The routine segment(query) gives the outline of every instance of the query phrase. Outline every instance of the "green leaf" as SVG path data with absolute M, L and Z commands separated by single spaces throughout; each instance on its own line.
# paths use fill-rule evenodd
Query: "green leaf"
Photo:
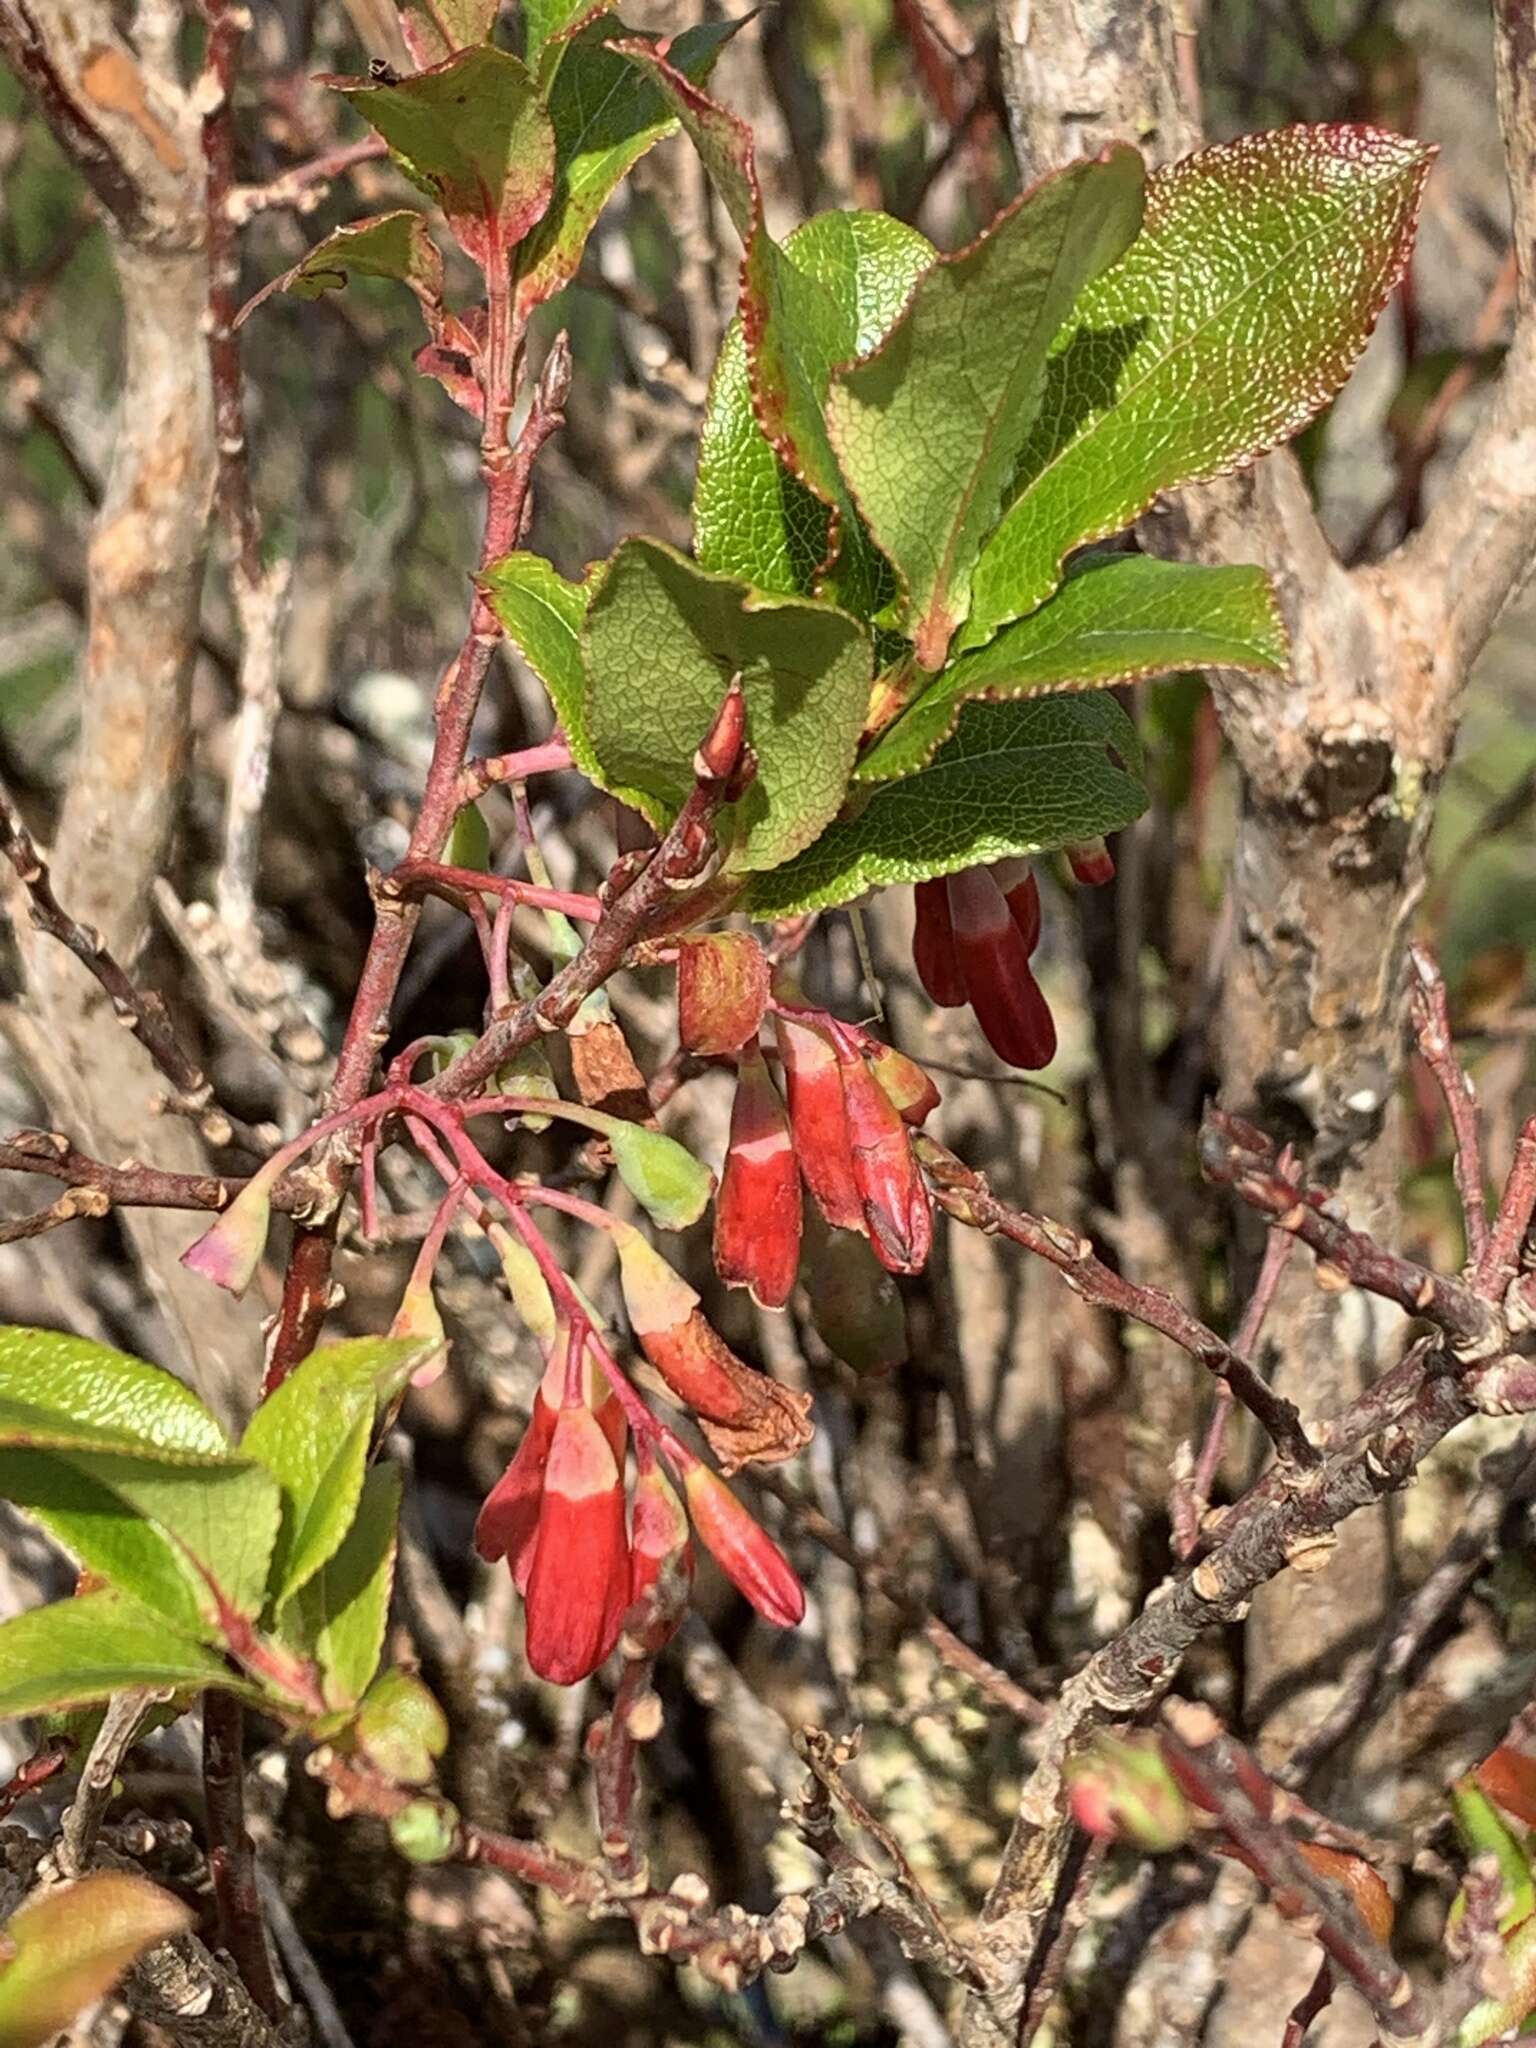
M 581 24 L 575 32 L 543 44 L 543 64 L 558 63 L 548 84 L 546 106 L 555 136 L 554 190 L 546 215 L 521 252 L 516 290 L 519 308 L 524 314 L 562 288 L 576 272 L 587 238 L 615 188 L 652 145 L 675 128 L 676 120 L 658 88 L 609 44 L 631 33 L 611 11 Z M 736 20 L 695 26 L 680 33 L 670 44 L 669 61 L 685 76 L 698 81 L 707 76 L 720 49 L 743 24 Z
M 830 546 L 828 509 L 780 460 L 753 411 L 744 331 L 739 317 L 729 328 L 716 361 L 700 438 L 693 508 L 695 551 L 702 566 L 784 594 L 814 594 Z M 784 258 L 820 281 L 829 318 L 817 352 L 825 369 L 818 381 L 823 400 L 831 367 L 877 348 L 895 322 L 916 281 L 935 257 L 931 244 L 915 230 L 878 212 L 836 211 L 817 216 L 794 231 L 784 244 Z M 856 526 L 844 537 L 854 550 L 834 580 L 837 598 L 862 616 L 871 616 L 895 595 L 894 574 Z
M 293 267 L 264 287 L 242 308 L 237 325 L 242 325 L 259 304 L 278 291 L 311 301 L 327 292 L 342 289 L 351 275 L 391 279 L 407 284 L 421 303 L 430 320 L 441 313 L 444 276 L 441 254 L 429 233 L 423 215 L 413 210 L 399 210 L 345 224 L 330 233 Z
M 270 1576 L 272 1606 L 286 1602 L 339 1550 L 359 1505 L 373 1427 L 384 1407 L 400 1394 L 431 1346 L 417 1342 L 367 1337 L 324 1347 L 310 1354 L 255 1411 L 240 1449 L 268 1470 L 281 1488 L 282 1516 Z
M 397 0 L 402 31 L 417 66 L 423 70 L 451 58 L 457 51 L 488 42 L 498 13 L 499 0 Z
M 956 255 L 939 257 L 918 283 L 905 312 L 878 350 L 834 374 L 826 400 L 827 432 L 871 535 L 896 567 L 906 597 L 902 623 L 922 667 L 936 671 L 969 607 L 971 572 L 999 515 L 1014 467 L 1039 408 L 1047 350 L 1083 286 L 1124 253 L 1140 227 L 1145 171 L 1138 153 L 1117 145 L 1099 159 L 1071 164 L 1022 196 L 977 243 Z
M 601 1123 L 623 1183 L 659 1227 L 671 1230 L 686 1229 L 703 1215 L 714 1189 L 714 1175 L 676 1140 L 643 1126 L 604 1116 Z
M 1052 352 L 1039 419 L 1018 464 L 1010 508 L 977 563 L 961 648 L 982 644 L 1008 621 L 1032 612 L 1057 585 L 1062 559 L 1074 546 L 1118 532 L 1162 491 L 1222 474 L 1297 433 L 1342 384 L 1406 264 L 1431 151 L 1401 136 L 1357 126 L 1292 128 L 1211 147 L 1149 178 L 1143 233 L 1119 264 L 1086 287 Z
M 1283 672 L 1288 660 L 1288 640 L 1268 576 L 1255 567 L 1201 567 L 1129 555 L 1087 561 L 1041 609 L 1007 627 L 985 647 L 950 664 L 865 755 L 855 772 L 858 780 L 885 781 L 909 775 L 927 762 L 954 730 L 962 705 L 969 700 L 1003 701 L 1072 688 L 1100 687 L 1184 668 L 1210 666 Z
M 481 873 L 487 872 L 490 866 L 491 852 L 488 827 L 483 813 L 476 802 L 461 806 L 456 814 L 442 854 L 444 864 Z
M 49 1331 L 10 1326 L 0 1328 L 0 1397 L 47 1412 L 66 1425 L 81 1424 L 121 1440 L 209 1458 L 222 1458 L 232 1449 L 225 1432 L 195 1393 L 164 1369 L 88 1340 Z
M 573 583 L 560 575 L 543 556 L 520 551 L 503 556 L 486 570 L 480 580 L 512 644 L 544 685 L 577 767 L 590 779 L 605 787 L 587 730 L 585 703 L 586 678 L 580 638 L 593 590 L 593 579 Z
M 634 41 L 614 46 L 650 72 L 673 104 L 744 246 L 739 301 L 753 408 L 760 427 L 788 469 L 835 513 L 842 536 L 842 558 L 828 591 L 858 616 L 871 616 L 883 601 L 891 573 L 868 543 L 828 438 L 823 411 L 832 367 L 843 358 L 847 320 L 814 261 L 799 262 L 776 243 L 766 229 L 750 129 L 642 43 Z
M 955 734 L 924 771 L 878 788 L 856 812 L 835 822 L 814 845 L 783 869 L 754 878 L 745 903 L 753 916 L 772 918 L 848 902 L 876 885 L 921 880 L 1010 855 L 1024 855 L 1122 828 L 1139 816 L 1147 801 L 1136 729 L 1112 696 L 1096 694 L 966 706 Z
M 0 1719 L 96 1704 L 125 1688 L 140 1687 L 195 1692 L 215 1683 L 254 1698 L 253 1689 L 233 1678 L 223 1658 L 168 1626 L 165 1618 L 112 1589 L 102 1589 L 28 1611 L 0 1625 Z
M 599 4 L 599 0 L 522 0 L 522 14 L 526 41 L 525 60 L 530 70 L 546 85 L 563 49 L 567 33 Z
M 4 1926 L 3 1943 L 8 1958 L 0 1972 L 0 2048 L 46 2048 L 85 2007 L 104 1997 L 142 1950 L 192 1927 L 195 1916 L 178 1900 L 134 1873 L 104 1870 L 30 1897 Z
M 531 75 L 519 60 L 492 46 L 469 48 L 428 70 L 391 82 L 326 76 L 320 82 L 336 89 L 385 140 L 400 170 L 440 205 L 456 240 L 483 270 L 500 265 L 546 212 L 554 177 L 554 134 Z
M 679 808 L 693 786 L 693 753 L 711 725 L 732 675 L 741 672 L 757 775 L 740 804 L 722 817 L 721 836 L 731 870 L 772 868 L 810 843 L 842 803 L 868 701 L 873 655 L 866 629 L 843 612 L 808 601 L 761 593 L 735 580 L 710 575 L 658 541 L 624 542 L 609 562 L 590 606 L 583 635 L 591 743 L 609 786 L 660 826 Z
M 393 1578 L 400 1496 L 400 1476 L 397 1467 L 385 1464 L 368 1471 L 355 1515 L 338 1550 L 285 1606 L 278 1617 L 281 1636 L 290 1647 L 319 1663 L 325 1702 L 337 1711 L 351 1707 L 364 1695 L 377 1669 L 383 1643 Z
M 413 1674 L 397 1669 L 384 1671 L 369 1688 L 353 1723 L 352 1736 L 374 1768 L 396 1783 L 423 1786 L 432 1780 L 435 1762 L 446 1750 L 450 1732 L 446 1715 L 424 1683 Z

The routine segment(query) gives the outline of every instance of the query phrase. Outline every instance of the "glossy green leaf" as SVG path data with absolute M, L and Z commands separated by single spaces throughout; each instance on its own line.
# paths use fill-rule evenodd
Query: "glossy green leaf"
M 1289 645 L 1269 579 L 1259 568 L 1197 566 L 1129 555 L 1086 562 L 1041 609 L 1005 628 L 990 644 L 948 665 L 859 762 L 858 779 L 881 782 L 909 775 L 925 764 L 952 732 L 967 700 L 1003 701 L 1070 689 L 1097 687 L 1182 669 L 1210 666 L 1277 671 L 1285 669 Z
M 430 1344 L 396 1339 L 364 1338 L 323 1347 L 309 1355 L 256 1410 L 242 1440 L 241 1452 L 261 1463 L 281 1487 L 282 1519 L 272 1559 L 271 1600 L 275 1606 L 289 1599 L 339 1550 L 358 1508 L 373 1428 L 384 1407 L 402 1393 L 412 1372 L 430 1351 Z
M 225 1457 L 232 1448 L 222 1428 L 195 1393 L 164 1369 L 89 1340 L 50 1331 L 0 1326 L 0 1397 L 50 1414 L 64 1425 L 81 1424 L 123 1441 L 149 1444 L 165 1451 L 212 1458 Z
M 585 703 L 586 678 L 580 638 L 593 590 L 592 578 L 575 583 L 561 576 L 544 557 L 520 550 L 503 557 L 484 572 L 481 582 L 510 640 L 546 689 L 576 765 L 592 780 L 602 785 L 602 773 L 588 736 Z
M 386 1463 L 367 1472 L 355 1515 L 338 1550 L 279 1612 L 278 1625 L 284 1642 L 319 1665 L 326 1704 L 339 1711 L 355 1705 L 373 1680 L 382 1650 L 394 1570 L 400 1497 L 400 1476 L 397 1468 Z
M 601 4 L 601 0 L 522 0 L 521 11 L 525 36 L 525 59 L 530 69 L 546 87 L 565 46 L 564 39 L 572 28 Z
M 482 268 L 501 263 L 545 213 L 553 189 L 555 136 L 531 75 L 521 61 L 494 47 L 470 48 L 423 72 L 394 81 L 329 77 L 321 80 L 342 94 L 384 139 L 401 171 L 439 204 L 457 241 Z
M 681 1144 L 662 1133 L 616 1118 L 603 1118 L 604 1130 L 618 1172 L 626 1187 L 659 1227 L 671 1230 L 686 1229 L 703 1215 L 714 1189 L 714 1175 Z
M 710 575 L 658 541 L 624 542 L 608 564 L 588 613 L 583 637 L 591 744 L 610 787 L 660 826 L 677 811 L 693 786 L 693 754 L 713 721 L 733 673 L 743 676 L 749 741 L 757 757 L 757 775 L 740 804 L 721 818 L 727 866 L 739 872 L 775 866 L 808 845 L 842 803 L 867 705 L 873 658 L 868 633 L 857 621 L 830 606 L 756 592 L 739 581 Z
M 543 45 L 545 65 L 554 65 L 545 100 L 555 139 L 554 188 L 548 211 L 522 251 L 516 289 L 519 306 L 525 314 L 564 286 L 576 272 L 588 236 L 617 185 L 654 143 L 675 128 L 676 118 L 655 83 L 608 45 L 631 34 L 611 11 L 583 23 L 568 38 Z M 707 76 L 719 51 L 743 24 L 739 19 L 693 26 L 680 32 L 670 44 L 669 60 L 683 76 L 699 81 Z
M 760 427 L 786 466 L 836 514 L 842 536 L 842 555 L 828 591 L 860 618 L 874 615 L 892 573 L 864 538 L 857 511 L 828 440 L 824 409 L 831 369 L 842 359 L 848 322 L 814 261 L 799 262 L 778 245 L 767 231 L 750 129 L 642 43 L 616 45 L 654 76 L 676 110 L 744 247 L 739 299 L 753 409 Z M 829 244 L 839 231 L 825 230 Z
M 459 51 L 489 41 L 498 11 L 499 0 L 397 0 L 402 31 L 417 66 L 424 69 L 447 60 Z
M 105 1996 L 141 1951 L 192 1926 L 195 1916 L 182 1902 L 134 1873 L 102 1871 L 31 1896 L 7 1922 L 1 1937 L 7 1959 L 0 1970 L 0 2048 L 46 2048 L 86 2006 Z
M 1118 532 L 1162 491 L 1215 476 L 1278 444 L 1300 429 L 1341 386 L 1407 261 L 1430 151 L 1401 136 L 1356 126 L 1291 129 L 1220 144 L 1154 174 L 1148 181 L 1144 231 L 1121 262 L 1085 288 L 1052 351 L 1039 418 L 1019 461 L 1009 510 L 985 548 L 973 579 L 971 616 L 957 644 L 979 646 L 1010 620 L 1032 612 L 1057 585 L 1064 555 L 1081 543 Z
M 243 324 L 255 308 L 276 291 L 311 300 L 344 287 L 350 277 L 362 276 L 395 280 L 407 284 L 430 315 L 441 312 L 444 276 L 442 258 L 421 213 L 413 210 L 401 210 L 347 223 L 331 232 L 294 266 L 260 290 L 242 309 L 238 324 Z
M 167 1625 L 165 1618 L 112 1589 L 102 1589 L 25 1612 L 0 1625 L 0 1719 L 95 1704 L 130 1686 L 193 1692 L 216 1683 L 252 1697 L 251 1688 L 232 1678 L 222 1657 Z
M 956 732 L 927 768 L 900 781 L 879 786 L 863 805 L 832 825 L 813 846 L 786 867 L 754 878 L 745 903 L 753 915 L 768 918 L 845 903 L 878 885 L 919 880 L 1011 855 L 1024 855 L 1122 828 L 1139 816 L 1147 801 L 1135 728 L 1112 696 L 1055 696 L 1008 704 L 968 704 Z
M 753 409 L 743 328 L 739 317 L 728 330 L 716 362 L 700 437 L 693 507 L 695 551 L 702 567 L 741 578 L 765 591 L 813 595 L 830 548 L 828 507 L 787 469 L 763 432 Z M 877 212 L 837 211 L 816 216 L 787 237 L 783 257 L 816 278 L 824 289 L 828 326 L 817 338 L 822 399 L 831 368 L 877 347 L 890 330 L 923 270 L 934 260 L 933 248 L 916 230 Z M 894 574 L 856 523 L 846 534 L 831 593 L 861 616 L 871 616 L 895 595 Z
M 1083 286 L 1124 253 L 1140 228 L 1145 174 L 1141 157 L 1118 145 L 1096 160 L 1081 160 L 1043 180 L 1017 201 L 970 249 L 938 259 L 919 281 L 901 318 L 878 350 L 834 374 L 826 399 L 827 428 L 839 463 L 874 539 L 898 570 L 905 601 L 901 621 L 922 667 L 936 671 L 969 606 L 972 569 L 1001 511 L 1016 461 L 1039 408 L 1047 350 Z

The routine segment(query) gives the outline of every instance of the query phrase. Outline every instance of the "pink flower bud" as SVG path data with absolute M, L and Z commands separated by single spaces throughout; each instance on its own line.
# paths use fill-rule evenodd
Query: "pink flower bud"
M 715 1208 L 713 1246 L 716 1270 L 726 1285 L 747 1287 L 760 1307 L 783 1308 L 793 1288 L 798 1267 L 802 1225 L 800 1181 L 787 1114 L 754 1039 L 740 1054 L 727 1154 Z
M 689 1513 L 698 1536 L 732 1583 L 764 1618 L 780 1627 L 794 1627 L 804 1618 L 805 1593 L 783 1553 L 718 1476 L 698 1461 L 682 1474 Z
M 857 1050 L 839 1043 L 837 1055 L 843 1080 L 845 1107 L 855 1177 L 872 1246 L 882 1265 L 892 1272 L 917 1273 L 924 1267 L 933 1241 L 931 1207 L 925 1183 L 912 1151 L 908 1128 L 896 1106 Z
M 995 879 L 985 868 L 974 868 L 949 877 L 947 885 L 957 952 L 965 979 L 966 993 L 988 1042 L 1001 1059 L 1026 1070 L 1044 1067 L 1055 1056 L 1056 1036 L 1050 1010 L 1030 968 L 1026 939 L 1012 916 Z
M 758 940 L 748 932 L 726 931 L 685 939 L 679 945 L 677 977 L 680 1039 L 684 1048 L 703 1055 L 731 1054 L 758 1034 L 769 993 L 769 969 Z
M 1116 865 L 1104 839 L 1101 837 L 1088 842 L 1066 846 L 1065 852 L 1075 880 L 1081 885 L 1094 887 L 1106 885 L 1115 878 Z
M 897 1049 L 870 1039 L 865 1041 L 863 1049 L 871 1071 L 905 1122 L 920 1127 L 942 1100 L 939 1090 L 925 1070 L 915 1061 Z
M 864 1206 L 854 1177 L 842 1079 L 836 1054 L 826 1033 L 801 1018 L 780 1014 L 774 1018 L 775 1035 L 782 1062 L 787 1102 L 796 1155 L 805 1181 L 828 1224 L 865 1232 Z
M 529 1423 L 508 1467 L 481 1507 L 474 1531 L 475 1549 L 486 1562 L 505 1558 L 517 1589 L 525 1592 L 531 1567 L 533 1540 L 538 1521 L 545 1471 L 558 1411 L 537 1391 Z
M 445 1369 L 448 1356 L 448 1341 L 429 1278 L 424 1276 L 419 1279 L 413 1278 L 402 1297 L 387 1334 L 390 1338 L 416 1340 L 432 1345 L 432 1350 L 412 1374 L 411 1385 L 422 1388 L 435 1382 Z
M 1074 1818 L 1087 1832 L 1108 1840 L 1124 1839 L 1153 1854 L 1179 1847 L 1187 1840 L 1193 1825 L 1193 1812 L 1155 1741 L 1101 1735 L 1081 1754 L 1065 1766 Z
M 687 1517 L 677 1492 L 653 1459 L 638 1475 L 634 1494 L 631 1525 L 631 1603 L 642 1599 L 669 1565 L 674 1563 L 690 1582 L 693 1575 L 694 1561 Z
M 586 1406 L 570 1404 L 559 1411 L 550 1443 L 526 1589 L 526 1648 L 529 1665 L 541 1678 L 568 1685 L 591 1674 L 612 1650 L 629 1597 L 631 1571 L 622 1475 L 607 1434 Z
M 244 1293 L 259 1265 L 269 1226 L 271 1189 L 283 1170 L 286 1155 L 279 1153 L 253 1176 L 219 1217 L 180 1257 L 184 1266 L 238 1297 Z
M 913 945 L 914 965 L 920 981 L 930 1000 L 940 1007 L 963 1007 L 967 998 L 955 947 L 945 882 L 941 879 L 917 883 L 914 889 L 915 919 Z

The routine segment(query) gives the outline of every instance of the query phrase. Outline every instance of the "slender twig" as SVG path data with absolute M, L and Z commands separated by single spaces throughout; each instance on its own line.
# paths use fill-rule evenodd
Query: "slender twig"
M 1408 949 L 1412 972 L 1411 1005 L 1419 1053 L 1433 1074 L 1445 1102 L 1453 1133 L 1453 1171 L 1464 1218 L 1468 1260 L 1476 1267 L 1486 1251 L 1489 1230 L 1475 1090 L 1466 1069 L 1456 1055 L 1453 1044 L 1446 987 L 1437 963 L 1426 948 L 1416 943 Z
M 55 898 L 47 865 L 25 827 L 9 793 L 0 784 L 0 853 L 10 862 L 26 892 L 31 923 L 63 946 L 85 966 L 111 1001 L 116 1016 L 131 1030 L 176 1092 L 180 1107 L 201 1111 L 211 1103 L 212 1091 L 199 1063 L 182 1044 L 158 995 L 141 990 L 104 944 L 99 932 L 71 917 Z
M 323 199 L 326 186 L 355 166 L 385 157 L 389 148 L 381 135 L 369 135 L 287 169 L 264 186 L 232 186 L 224 199 L 224 211 L 233 225 L 240 227 L 257 214 L 277 208 L 292 206 L 301 211 L 309 211 Z
M 458 799 L 462 805 L 473 802 L 489 788 L 512 782 L 521 782 L 536 774 L 565 771 L 573 765 L 570 750 L 563 739 L 553 739 L 530 748 L 493 757 L 475 758 L 466 763 L 460 778 Z
M 635 1824 L 638 1749 L 656 1738 L 662 1726 L 661 1701 L 651 1685 L 657 1658 L 675 1633 L 688 1602 L 689 1582 L 681 1571 L 671 1571 L 659 1579 L 644 1602 L 627 1616 L 619 1644 L 625 1662 L 609 1714 L 593 1726 L 587 1738 L 598 1818 L 599 1849 L 610 1881 L 617 1890 L 639 1893 L 649 1888 L 649 1867 Z
M 156 1700 L 170 1697 L 144 1688 L 116 1693 L 107 1704 L 101 1724 L 82 1769 L 75 1798 L 62 1817 L 56 1860 L 60 1874 L 68 1879 L 81 1876 L 89 1866 L 99 1830 L 111 1800 L 120 1768 Z
M 203 1781 L 209 1842 L 208 1861 L 218 1913 L 220 1942 L 233 1958 L 247 1992 L 270 2020 L 277 2020 L 283 2011 L 267 1948 L 256 1878 L 254 1853 L 245 1820 L 243 1735 L 244 1719 L 240 1701 L 233 1695 L 214 1687 L 203 1695 Z
M 601 900 L 590 895 L 544 887 L 538 884 L 427 860 L 407 859 L 377 886 L 380 898 L 405 899 L 420 889 L 444 893 L 454 900 L 491 894 L 511 903 L 557 912 L 596 925 L 603 915 Z
M 79 1747 L 73 1737 L 56 1736 L 50 1738 L 18 1767 L 11 1777 L 0 1789 L 0 1820 L 6 1819 L 19 1803 L 64 1770 Z
M 1501 1300 L 1520 1268 L 1522 1249 L 1536 1212 L 1536 1115 L 1525 1123 L 1516 1142 L 1511 1169 L 1473 1282 L 1477 1289 L 1491 1300 Z
M 1320 1454 L 1307 1437 L 1294 1405 L 1273 1393 L 1249 1362 L 1173 1297 L 1158 1289 L 1139 1285 L 1114 1272 L 1097 1257 L 1089 1240 L 1055 1222 L 1008 1206 L 994 1195 L 985 1180 L 932 1138 L 922 1134 L 913 1141 L 941 1207 L 960 1221 L 1009 1238 L 1056 1267 L 1076 1294 L 1089 1303 L 1131 1317 L 1162 1333 L 1227 1385 L 1265 1430 L 1282 1462 L 1296 1469 L 1316 1468 Z

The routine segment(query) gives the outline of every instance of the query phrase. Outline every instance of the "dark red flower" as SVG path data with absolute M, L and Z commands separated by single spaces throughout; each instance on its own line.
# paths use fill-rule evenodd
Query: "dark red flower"
M 586 1405 L 576 1402 L 559 1409 L 549 1447 L 525 1593 L 527 1658 L 533 1671 L 554 1683 L 570 1684 L 593 1673 L 613 1648 L 630 1597 L 631 1569 L 622 1466 L 602 1425 Z

